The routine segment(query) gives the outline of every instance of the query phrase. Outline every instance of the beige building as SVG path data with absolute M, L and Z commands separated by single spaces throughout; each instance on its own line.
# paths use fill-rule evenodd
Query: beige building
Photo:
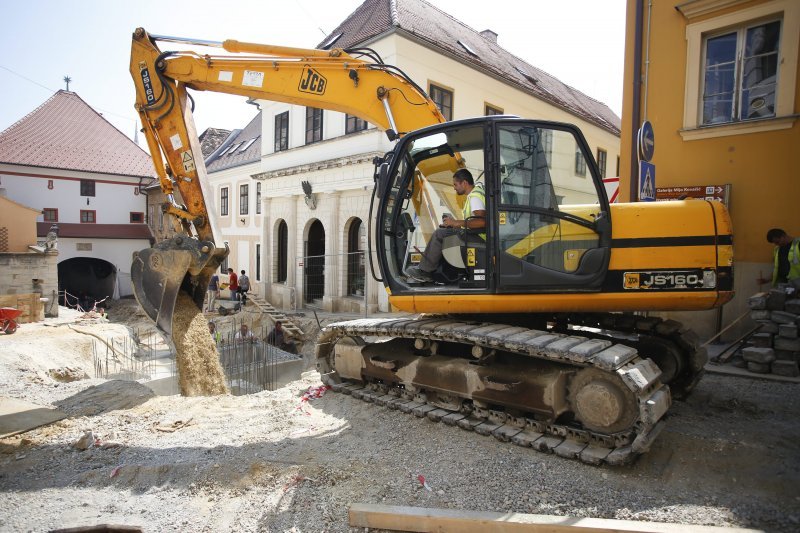
M 259 161 L 215 170 L 208 164 L 222 236 L 231 248 L 229 263 L 235 270 L 247 269 L 258 291 L 278 307 L 293 309 L 310 306 L 332 311 L 363 312 L 367 309 L 389 310 L 384 285 L 373 280 L 366 256 L 370 205 L 373 183 L 373 158 L 388 151 L 392 145 L 383 133 L 361 120 L 340 113 L 260 100 L 262 124 L 261 137 L 252 144 L 260 144 Z M 620 119 L 605 105 L 568 86 L 500 47 L 502 37 L 489 30 L 477 31 L 421 0 L 366 1 L 335 29 L 319 48 L 342 48 L 367 47 L 378 53 L 386 63 L 399 67 L 428 92 L 448 120 L 491 114 L 508 114 L 577 124 L 585 135 L 605 177 L 618 176 Z M 241 213 L 244 186 L 249 203 L 260 197 L 261 212 Z M 230 151 L 219 153 L 219 161 L 233 156 L 251 139 L 242 137 Z

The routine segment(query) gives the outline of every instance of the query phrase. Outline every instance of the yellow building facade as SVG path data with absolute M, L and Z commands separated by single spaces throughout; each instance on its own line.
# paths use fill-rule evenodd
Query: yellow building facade
M 637 201 L 641 195 L 640 189 L 637 132 L 645 119 L 654 126 L 655 148 L 651 162 L 655 165 L 656 199 L 675 198 L 674 188 L 709 186 L 729 187 L 728 205 L 733 222 L 736 298 L 719 313 L 712 311 L 689 319 L 706 339 L 747 313 L 747 297 L 771 286 L 759 283 L 759 278 L 771 278 L 773 246 L 766 241 L 766 233 L 772 227 L 784 228 L 790 235 L 799 236 L 800 166 L 795 161 L 800 148 L 800 74 L 800 0 L 627 0 L 625 67 L 621 142 L 620 201 Z M 729 329 L 726 338 L 734 338 L 748 327 L 747 317 Z M 722 197 L 724 190 L 715 189 L 714 196 Z

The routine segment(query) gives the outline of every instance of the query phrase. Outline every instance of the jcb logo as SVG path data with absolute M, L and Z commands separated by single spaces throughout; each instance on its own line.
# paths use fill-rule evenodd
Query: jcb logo
M 319 95 L 324 95 L 327 85 L 327 81 L 325 77 L 320 74 L 320 73 L 309 67 L 305 67 L 299 84 L 299 91 Z

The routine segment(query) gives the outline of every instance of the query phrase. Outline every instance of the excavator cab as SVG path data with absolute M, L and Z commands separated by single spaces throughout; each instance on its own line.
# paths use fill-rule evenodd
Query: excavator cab
M 483 117 L 429 127 L 404 137 L 387 160 L 391 164 L 378 174 L 380 203 L 377 226 L 382 232 L 377 244 L 386 282 L 393 295 L 427 292 L 504 293 L 599 291 L 608 269 L 611 228 L 608 203 L 603 185 L 585 140 L 577 129 L 567 124 L 523 120 L 513 117 Z M 447 213 L 461 219 L 468 212 L 464 208 L 465 196 L 457 196 L 453 189 L 452 174 L 460 168 L 469 169 L 476 186 L 484 187 L 487 212 L 486 228 L 465 230 L 445 239 L 442 261 L 431 282 L 419 282 L 404 274 L 409 266 L 417 264 L 442 216 Z

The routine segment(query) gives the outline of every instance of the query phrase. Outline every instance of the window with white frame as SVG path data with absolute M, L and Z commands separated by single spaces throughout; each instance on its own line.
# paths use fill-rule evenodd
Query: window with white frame
M 239 198 L 240 215 L 249 215 L 249 184 L 241 184 L 240 187 L 240 200 Z
M 796 120 L 794 105 L 796 91 L 798 55 L 800 51 L 800 3 L 796 0 L 767 0 L 755 5 L 744 5 L 736 0 L 716 0 L 715 4 L 686 2 L 677 7 L 687 20 L 686 31 L 687 52 L 683 128 L 679 131 L 684 141 L 755 132 L 791 128 Z
M 261 183 L 257 181 L 256 186 L 256 214 L 261 214 L 262 210 L 261 203 L 262 198 L 261 193 Z
M 220 216 L 228 216 L 228 198 L 229 200 L 228 191 L 228 187 L 222 187 L 220 190 Z
M 743 120 L 775 117 L 775 100 L 781 27 L 781 20 L 773 20 L 744 26 L 706 37 L 704 41 L 704 80 L 701 125 L 733 122 Z

